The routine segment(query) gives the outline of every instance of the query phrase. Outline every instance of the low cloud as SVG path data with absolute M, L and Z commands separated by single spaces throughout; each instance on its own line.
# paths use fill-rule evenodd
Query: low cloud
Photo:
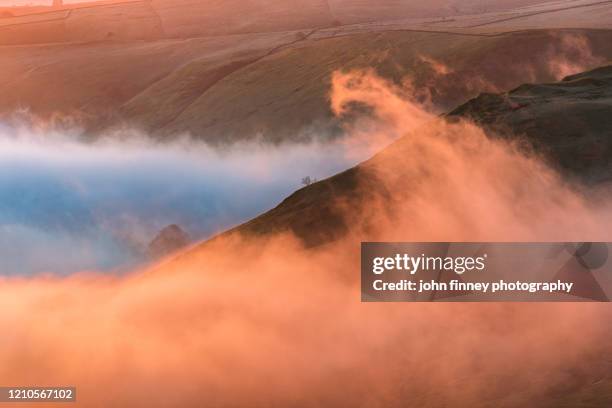
M 567 76 L 579 73 L 605 63 L 606 59 L 600 56 L 595 55 L 588 37 L 583 34 L 575 33 L 565 33 L 555 36 L 557 41 L 551 44 L 547 53 L 548 67 L 552 76 L 557 80 L 561 80 Z
M 571 401 L 573 391 L 610 381 L 610 308 L 599 304 L 365 304 L 359 302 L 359 241 L 364 240 L 557 240 L 610 239 L 610 208 L 590 202 L 576 187 L 567 184 L 533 154 L 526 154 L 508 141 L 488 138 L 481 129 L 469 123 L 448 123 L 424 111 L 402 90 L 368 72 L 336 73 L 331 103 L 338 115 L 346 115 L 354 102 L 371 107 L 376 125 L 357 120 L 347 130 L 370 134 L 373 141 L 401 133 L 405 136 L 363 165 L 363 171 L 374 176 L 386 196 L 371 190 L 357 203 L 335 202 L 351 228 L 343 239 L 309 250 L 290 232 L 264 237 L 228 235 L 160 264 L 119 277 L 87 272 L 63 278 L 51 276 L 3 279 L 0 286 L 0 326 L 11 328 L 0 339 L 0 382 L 4 384 L 69 384 L 78 386 L 78 406 L 240 406 L 413 406 L 536 407 Z
M 368 149 L 381 148 L 371 145 L 347 144 L 346 140 L 333 143 L 290 144 L 274 146 L 251 143 L 236 144 L 221 150 L 186 139 L 168 144 L 155 144 L 134 133 L 129 141 L 109 137 L 90 143 L 78 141 L 75 132 L 5 126 L 0 129 L 0 274 L 27 274 L 41 272 L 69 273 L 84 270 L 107 270 L 124 269 L 140 262 L 147 244 L 164 226 L 178 223 L 196 239 L 202 239 L 247 220 L 272 207 L 295 190 L 302 187 L 301 181 L 305 176 L 321 179 L 344 169 L 367 157 Z

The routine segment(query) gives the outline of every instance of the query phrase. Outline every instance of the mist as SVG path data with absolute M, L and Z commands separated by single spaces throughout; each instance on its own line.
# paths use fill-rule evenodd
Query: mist
M 73 384 L 78 386 L 79 406 L 103 405 L 160 407 L 168 405 L 230 407 L 240 406 L 307 407 L 315 405 L 359 407 L 392 406 L 546 407 L 570 400 L 584 387 L 609 383 L 610 308 L 600 304 L 362 304 L 359 295 L 359 242 L 365 240 L 522 241 L 608 239 L 611 222 L 609 204 L 590 202 L 584 192 L 569 184 L 536 155 L 520 150 L 509 140 L 489 138 L 482 129 L 468 122 L 448 123 L 422 110 L 408 92 L 368 71 L 334 74 L 331 105 L 337 116 L 346 116 L 355 101 L 372 107 L 377 127 L 360 120 L 346 126 L 349 133 L 368 134 L 375 141 L 389 133 L 405 135 L 361 166 L 362 171 L 376 178 L 383 193 L 361 186 L 370 193 L 349 205 L 341 199 L 334 204 L 350 226 L 345 237 L 311 249 L 289 231 L 265 236 L 229 233 L 175 257 L 120 276 L 84 272 L 65 277 L 1 278 L 0 291 L 0 324 L 12 330 L 0 338 L 0 381 L 4 383 L 33 383 Z
M 148 244 L 162 228 L 171 224 L 179 224 L 196 242 L 247 220 L 271 208 L 292 192 L 302 187 L 302 178 L 321 179 L 353 165 L 367 156 L 369 150 L 359 151 L 344 142 L 326 144 L 313 142 L 308 144 L 264 145 L 254 142 L 233 145 L 220 150 L 186 139 L 172 143 L 154 144 L 134 131 L 129 140 L 107 137 L 92 143 L 79 142 L 75 133 L 46 129 L 39 131 L 26 127 L 3 126 L 0 130 L 0 273 L 5 275 L 50 272 L 63 274 L 85 270 L 123 270 L 141 263 Z

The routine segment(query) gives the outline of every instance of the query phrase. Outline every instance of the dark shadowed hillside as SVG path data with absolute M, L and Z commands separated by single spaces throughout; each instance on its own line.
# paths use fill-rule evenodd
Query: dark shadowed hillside
M 463 117 L 504 133 L 505 137 L 523 138 L 540 150 L 545 152 L 549 160 L 559 167 L 567 174 L 594 182 L 604 182 L 612 176 L 612 65 L 569 77 L 558 83 L 523 85 L 508 93 L 482 95 L 456 109 L 450 114 L 451 118 Z M 388 191 L 388 178 L 405 178 L 402 185 L 405 189 L 412 184 L 423 182 L 412 178 L 415 173 L 413 169 L 407 170 L 414 152 L 409 136 L 405 136 L 369 160 L 351 169 L 330 178 L 306 187 L 294 193 L 275 208 L 237 228 L 239 232 L 261 234 L 283 231 L 292 231 L 309 246 L 318 245 L 332 241 L 344 235 L 353 221 L 358 220 L 367 231 L 367 221 L 373 214 L 364 212 L 363 203 L 379 199 L 384 204 L 383 208 L 391 208 L 403 194 L 410 194 L 409 190 L 403 191 Z M 385 174 L 370 170 L 385 167 Z M 463 133 L 459 130 L 456 137 L 461 138 Z M 352 214 L 349 221 L 346 214 Z M 417 173 L 422 177 L 427 173 Z M 381 173 L 385 179 L 379 179 Z
M 595 180 L 608 180 L 612 175 L 612 66 L 606 66 L 595 70 L 566 77 L 561 82 L 542 84 L 524 84 L 509 92 L 501 94 L 483 94 L 452 111 L 448 118 L 461 117 L 468 118 L 481 125 L 503 135 L 509 134 L 522 136 L 564 170 L 572 174 Z

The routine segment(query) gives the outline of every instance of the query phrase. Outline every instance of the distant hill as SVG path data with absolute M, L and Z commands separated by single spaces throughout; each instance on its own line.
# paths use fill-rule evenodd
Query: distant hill
M 81 42 L 104 41 L 110 38 L 123 41 L 165 39 L 300 30 L 369 22 L 383 22 L 392 20 L 447 17 L 483 13 L 495 13 L 527 5 L 547 4 L 549 8 L 559 7 L 559 3 L 547 3 L 540 0 L 505 0 L 485 3 L 475 0 L 434 0 L 427 2 L 417 2 L 401 0 L 226 0 L 107 0 L 68 4 L 59 9 L 50 7 L 26 7 L 0 8 L 0 44 L 37 44 L 59 42 Z
M 147 254 L 150 259 L 157 259 L 166 256 L 183 248 L 190 244 L 191 239 L 187 233 L 177 225 L 173 224 L 162 229 L 153 239 L 149 244 L 147 248 Z
M 369 34 L 360 34 L 303 42 L 245 66 L 231 75 L 225 76 L 212 87 L 198 96 L 187 106 L 169 117 L 159 114 L 151 102 L 162 99 L 174 99 L 175 92 L 165 80 L 161 81 L 154 88 L 157 94 L 154 99 L 147 90 L 123 106 L 125 117 L 132 117 L 160 137 L 171 137 L 175 134 L 188 133 L 212 142 L 239 140 L 259 134 L 266 140 L 277 142 L 306 138 L 313 134 L 326 138 L 337 133 L 337 125 L 328 105 L 331 73 L 335 70 L 358 68 L 373 68 L 381 75 L 398 83 L 409 78 L 425 100 L 429 97 L 435 111 L 446 111 L 485 91 L 509 89 L 527 81 L 549 82 L 555 79 L 548 63 L 560 57 L 576 63 L 582 69 L 592 68 L 594 62 L 612 60 L 612 31 L 586 30 L 566 32 L 541 30 L 486 37 L 447 34 L 392 31 Z M 566 34 L 572 38 L 576 35 L 582 36 L 595 57 L 589 59 L 564 49 L 563 41 Z M 446 72 L 437 72 L 425 56 L 448 67 Z
M 58 121 L 65 117 L 80 120 L 89 135 L 118 125 L 138 128 L 157 139 L 171 139 L 178 134 L 189 133 L 195 138 L 217 144 L 260 137 L 271 142 L 306 140 L 314 135 L 322 139 L 334 138 L 339 132 L 338 125 L 329 108 L 328 97 L 331 75 L 335 70 L 372 67 L 381 75 L 396 82 L 411 78 L 423 97 L 431 99 L 432 108 L 440 112 L 449 110 L 484 91 L 509 89 L 527 81 L 549 82 L 555 79 L 549 61 L 566 58 L 580 69 L 588 69 L 601 60 L 612 60 L 612 30 L 536 30 L 490 36 L 480 36 L 391 30 L 335 36 L 325 31 L 309 36 L 310 31 L 285 32 L 143 42 L 110 41 L 86 44 L 54 45 L 19 47 L 0 47 L 0 64 L 4 68 L 0 81 L 0 117 L 10 116 L 17 110 L 28 108 L 32 114 Z M 584 40 L 593 56 L 588 57 L 564 48 L 566 38 Z M 435 62 L 448 66 L 446 72 L 436 72 Z

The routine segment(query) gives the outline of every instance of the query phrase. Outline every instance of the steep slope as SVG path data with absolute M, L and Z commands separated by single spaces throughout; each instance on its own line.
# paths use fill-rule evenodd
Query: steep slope
M 529 143 L 546 152 L 550 161 L 558 165 L 566 174 L 596 182 L 605 182 L 612 177 L 612 77 L 612 65 L 569 77 L 558 83 L 535 85 L 524 85 L 509 93 L 483 95 L 454 110 L 449 116 L 451 123 L 460 117 L 472 119 L 495 130 L 505 132 L 506 137 L 520 137 L 524 135 Z M 422 177 L 429 176 L 429 170 L 410 167 L 411 158 L 415 153 L 409 135 L 400 139 L 369 160 L 347 171 L 299 190 L 286 199 L 275 208 L 231 231 L 258 235 L 286 231 L 291 231 L 309 246 L 325 244 L 342 237 L 357 220 L 362 228 L 368 229 L 368 220 L 373 218 L 371 202 L 384 203 L 375 208 L 376 217 L 402 200 L 403 194 L 410 194 L 410 187 L 424 183 Z M 403 177 L 402 191 L 394 191 L 388 187 Z M 460 140 L 466 132 L 459 127 L 453 137 Z M 383 168 L 384 172 L 371 170 Z

